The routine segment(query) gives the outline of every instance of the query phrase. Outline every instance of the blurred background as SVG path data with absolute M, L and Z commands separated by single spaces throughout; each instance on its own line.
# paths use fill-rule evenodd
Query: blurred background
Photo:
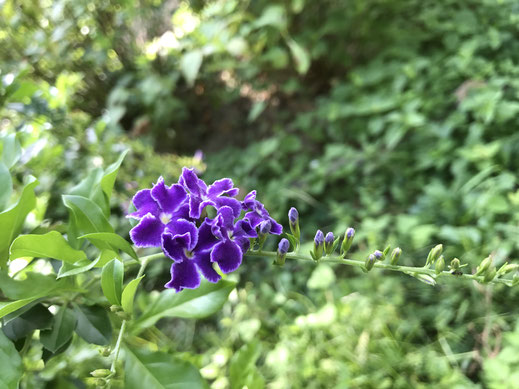
M 192 0 L 0 0 L 0 135 L 6 139 L 15 135 L 26 150 L 13 175 L 19 183 L 29 173 L 40 178 L 38 212 L 43 223 L 60 225 L 67 215 L 59 197 L 96 167 L 109 165 L 123 149 L 131 148 L 119 174 L 113 221 L 122 235 L 131 228 L 124 216 L 135 190 L 149 186 L 160 175 L 175 182 L 182 166 L 194 166 L 206 181 L 230 176 L 245 193 L 254 188 L 273 216 L 287 227 L 287 210 L 294 205 L 300 212 L 303 235 L 310 242 L 317 228 L 340 234 L 350 225 L 357 230 L 351 258 L 359 259 L 389 244 L 403 248 L 402 263 L 421 265 L 434 244 L 444 243 L 447 260 L 456 256 L 473 268 L 491 252 L 497 265 L 519 258 L 519 2 L 512 0 L 318 0 Z M 162 320 L 156 333 L 146 335 L 160 347 L 176 350 L 197 365 L 212 388 L 519 388 L 519 291 L 502 286 L 488 287 L 455 280 L 432 287 L 405 275 L 375 270 L 367 275 L 351 267 L 288 262 L 284 268 L 273 267 L 268 259 L 249 258 L 234 276 L 240 283 L 221 313 L 205 320 Z M 88 358 L 78 349 L 54 360 L 38 380 L 50 387 L 67 387 L 59 377 L 88 375 Z M 143 285 L 152 295 L 168 278 L 168 263 L 155 263 Z M 148 304 L 144 294 L 138 303 Z

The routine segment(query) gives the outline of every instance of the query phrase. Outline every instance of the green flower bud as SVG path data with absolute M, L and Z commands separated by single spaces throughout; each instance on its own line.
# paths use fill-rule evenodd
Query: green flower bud
M 104 388 L 105 387 L 107 383 L 105 379 L 101 378 L 99 378 L 95 380 L 95 383 L 96 387 L 100 388 Z
M 429 265 L 434 264 L 434 263 L 439 257 L 442 254 L 443 248 L 442 244 L 438 244 L 432 249 L 431 249 L 429 253 L 426 261 L 426 265 Z
M 131 315 L 121 310 L 122 311 L 118 311 L 114 313 L 119 317 L 124 320 L 129 320 L 131 319 Z
M 392 252 L 390 260 L 390 264 L 394 266 L 396 265 L 401 255 L 402 251 L 399 247 L 396 247 Z
M 328 232 L 326 236 L 325 237 L 324 248 L 325 246 L 325 253 L 328 255 L 332 254 L 334 246 L 334 239 L 335 241 L 334 235 L 332 232 Z
M 346 230 L 343 242 L 342 241 L 340 253 L 344 258 L 351 247 L 354 237 L 355 233 L 354 229 L 350 227 Z
M 491 281 L 495 278 L 497 271 L 496 273 L 496 269 L 493 265 L 491 268 L 487 269 L 487 270 L 484 276 L 484 282 L 487 283 Z
M 111 355 L 112 351 L 110 347 L 105 347 L 101 349 L 100 348 L 99 352 L 103 357 L 107 357 Z
M 366 260 L 365 263 L 365 268 L 369 271 L 372 269 L 376 261 L 376 258 L 374 254 L 370 254 Z
M 325 240 L 323 232 L 319 229 L 316 233 L 314 240 L 314 257 L 317 261 L 319 259 L 323 256 L 324 248 L 324 242 Z
M 435 267 L 435 272 L 437 275 L 441 273 L 442 273 L 445 267 L 445 260 L 443 255 L 441 255 L 436 262 Z
M 98 369 L 96 370 L 95 370 L 90 373 L 93 377 L 100 378 L 106 377 L 111 374 L 110 370 L 106 369 Z
M 452 271 L 456 271 L 460 269 L 460 262 L 458 258 L 454 258 L 451 262 L 450 264 L 450 268 Z
M 477 268 L 475 275 L 478 276 L 483 274 L 486 273 L 487 269 L 491 266 L 493 259 L 491 256 L 489 256 L 485 258 Z
M 389 245 L 383 250 L 383 254 L 384 258 L 388 256 L 386 255 L 388 255 L 391 248 L 391 246 Z
M 275 263 L 277 265 L 283 266 L 285 262 L 286 256 L 289 249 L 290 245 L 289 241 L 285 238 L 282 238 L 278 245 L 277 256 Z
M 501 266 L 497 273 L 498 276 L 505 275 L 518 269 L 519 269 L 519 265 L 517 264 L 510 264 L 506 263 Z
M 114 313 L 116 313 L 122 311 L 122 307 L 121 307 L 117 305 L 113 305 L 111 306 L 110 307 L 110 311 Z

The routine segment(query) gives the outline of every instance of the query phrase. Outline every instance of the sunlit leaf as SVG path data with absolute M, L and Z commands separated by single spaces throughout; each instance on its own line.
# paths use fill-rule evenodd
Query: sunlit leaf
M 122 263 L 117 259 L 113 259 L 103 267 L 101 279 L 101 284 L 103 293 L 109 302 L 113 305 L 121 305 L 121 298 L 123 283 L 124 271 L 124 267 Z

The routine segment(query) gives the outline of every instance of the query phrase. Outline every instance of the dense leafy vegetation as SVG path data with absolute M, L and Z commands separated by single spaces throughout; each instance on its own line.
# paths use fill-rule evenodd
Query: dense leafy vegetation
M 3 0 L 0 9 L 0 131 L 2 150 L 0 168 L 0 222 L 9 235 L 0 235 L 0 310 L 4 319 L 0 339 L 0 372 L 7 388 L 15 387 L 21 374 L 23 387 L 83 387 L 95 383 L 89 372 L 111 366 L 99 351 L 114 344 L 124 314 L 135 314 L 121 353 L 128 375 L 113 382 L 114 386 L 137 387 L 152 375 L 164 386 L 171 374 L 193 387 L 234 388 L 341 388 L 476 387 L 509 388 L 517 387 L 517 288 L 448 280 L 434 287 L 387 271 L 365 273 L 347 266 L 290 261 L 282 268 L 271 266 L 270 260 L 250 256 L 240 270 L 221 283 L 175 294 L 162 288 L 169 278 L 168 261 L 152 260 L 140 282 L 134 260 L 137 254 L 126 239 L 131 226 L 125 217 L 133 194 L 161 176 L 175 182 L 183 166 L 194 166 L 208 180 L 230 176 L 245 193 L 255 188 L 274 217 L 288 226 L 286 212 L 293 205 L 300 211 L 303 240 L 310 242 L 317 227 L 340 234 L 350 225 L 358 230 L 351 256 L 362 260 L 375 248 L 400 245 L 403 264 L 423 265 L 430 249 L 442 241 L 447 259 L 457 257 L 474 269 L 490 252 L 496 265 L 519 258 L 519 163 L 518 4 L 513 0 L 421 1 L 412 0 L 292 1 L 141 1 Z M 94 225 L 73 225 L 79 214 L 95 215 Z M 214 303 L 206 310 L 195 310 L 201 295 Z M 123 311 L 109 312 L 111 304 L 122 304 Z M 92 273 L 99 283 L 84 286 Z M 119 266 L 115 256 L 126 261 L 124 273 Z M 20 269 L 29 257 L 41 258 Z M 139 258 L 153 252 L 140 249 Z

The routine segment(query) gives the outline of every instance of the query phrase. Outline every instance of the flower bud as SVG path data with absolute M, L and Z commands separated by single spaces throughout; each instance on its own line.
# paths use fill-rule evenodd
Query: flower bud
M 375 255 L 376 260 L 380 260 L 379 261 L 384 259 L 384 257 L 383 253 L 379 250 L 375 250 L 373 253 L 374 257 Z
M 485 258 L 477 268 L 475 275 L 478 276 L 486 273 L 487 270 L 492 264 L 493 259 L 492 256 L 489 256 Z
M 346 230 L 345 234 L 344 239 L 341 245 L 341 255 L 344 257 L 347 253 L 351 246 L 354 238 L 355 232 L 356 231 L 352 228 L 350 227 Z
M 327 255 L 330 255 L 332 253 L 334 244 L 334 236 L 333 232 L 328 232 L 325 238 L 325 244 L 324 242 L 325 247 L 325 251 Z
M 443 248 L 442 244 L 438 244 L 432 249 L 430 251 L 427 258 L 426 265 L 434 264 L 434 262 L 438 259 L 441 254 L 443 250 Z
M 374 254 L 370 254 L 366 260 L 365 263 L 366 270 L 369 271 L 372 269 L 376 261 L 376 258 Z
M 436 262 L 435 267 L 435 273 L 438 275 L 443 272 L 443 271 L 445 267 L 445 260 L 443 255 L 441 255 Z
M 116 313 L 122 311 L 122 307 L 121 307 L 117 305 L 111 305 L 110 307 L 110 311 L 114 313 Z
M 496 269 L 493 265 L 492 267 L 488 268 L 484 275 L 484 282 L 487 283 L 491 281 L 495 278 L 497 271 L 496 273 Z
M 98 369 L 96 370 L 95 370 L 90 373 L 93 377 L 100 378 L 108 376 L 111 373 L 110 370 L 106 369 Z
M 453 271 L 458 271 L 460 268 L 460 262 L 458 258 L 454 258 L 451 262 L 450 265 L 450 269 Z
M 296 208 L 292 207 L 289 211 L 288 216 L 289 220 L 289 224 L 292 235 L 294 235 L 298 241 L 300 237 L 299 219 L 299 215 L 298 212 Z
M 119 317 L 124 320 L 129 320 L 131 319 L 131 315 L 126 312 L 122 311 L 118 311 L 114 313 Z
M 269 220 L 264 220 L 259 224 L 258 231 L 258 240 L 259 250 L 261 250 L 266 240 L 268 235 L 270 232 L 272 225 L 271 221 Z
M 278 245 L 277 256 L 275 263 L 276 264 L 281 266 L 284 265 L 287 253 L 290 245 L 288 240 L 285 238 L 281 239 L 281 240 Z
M 324 247 L 324 235 L 322 231 L 321 230 L 317 230 L 314 240 L 314 256 L 316 260 L 320 259 L 323 255 Z
M 112 351 L 110 347 L 105 347 L 101 349 L 100 348 L 99 352 L 103 357 L 107 357 L 111 355 Z
M 386 255 L 388 255 L 391 248 L 391 246 L 389 245 L 384 249 L 383 254 L 384 258 L 388 256 Z
M 402 251 L 399 247 L 396 247 L 392 252 L 390 260 L 390 264 L 394 266 L 396 265 L 401 255 Z
M 510 264 L 507 263 L 503 264 L 499 270 L 498 269 L 497 275 L 505 275 L 515 270 L 517 270 L 519 269 L 519 265 L 517 264 Z

